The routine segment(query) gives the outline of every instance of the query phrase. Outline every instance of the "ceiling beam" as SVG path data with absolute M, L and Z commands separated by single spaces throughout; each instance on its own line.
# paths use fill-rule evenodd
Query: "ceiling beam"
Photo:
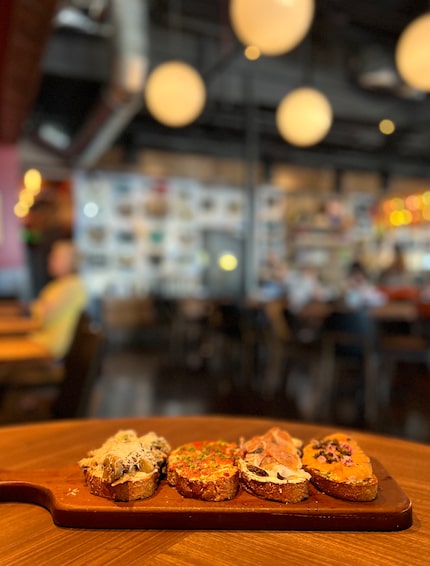
M 51 29 L 51 23 L 58 0 L 43 0 L 43 2 L 36 2 L 29 0 L 1 0 L 0 7 L 1 32 L 5 34 L 0 41 L 0 143 L 16 143 L 21 133 L 23 122 L 36 95 L 40 78 L 40 63 L 45 45 L 50 35 Z

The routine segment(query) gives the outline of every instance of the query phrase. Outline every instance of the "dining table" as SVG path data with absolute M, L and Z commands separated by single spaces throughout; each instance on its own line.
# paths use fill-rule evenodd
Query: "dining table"
M 253 416 L 196 415 L 192 416 L 159 416 L 126 418 L 59 420 L 0 427 L 0 530 L 2 542 L 1 562 L 5 564 L 43 564 L 140 565 L 245 565 L 304 564 L 308 566 L 325 564 L 380 565 L 429 564 L 430 557 L 430 445 L 358 430 L 348 430 L 315 424 Z M 140 435 L 152 431 L 164 437 L 173 448 L 185 443 L 201 440 L 223 440 L 235 442 L 263 433 L 273 427 L 282 428 L 303 442 L 342 430 L 352 436 L 371 459 L 379 483 L 378 494 L 374 501 L 360 503 L 336 500 L 312 487 L 308 500 L 287 504 L 259 498 L 241 489 L 232 501 L 206 502 L 182 497 L 162 479 L 155 495 L 143 501 L 117 502 L 92 495 L 86 486 L 78 461 L 119 430 L 134 430 Z
M 31 363 L 33 362 L 40 361 L 47 362 L 52 361 L 53 357 L 51 352 L 41 344 L 28 338 L 27 336 L 11 336 L 0 336 L 0 368 L 7 364 Z
M 23 315 L 26 311 L 27 307 L 25 303 L 17 299 L 0 299 L 0 319 L 4 317 L 13 316 L 19 316 Z
M 16 315 L 14 316 L 0 316 L 0 337 L 5 336 L 14 336 L 25 335 L 37 329 L 41 326 L 39 322 L 29 317 L 20 315 Z
M 402 321 L 404 322 L 413 323 L 417 321 L 418 315 L 417 303 L 410 301 L 390 301 L 384 304 L 372 307 L 370 310 L 370 314 L 373 319 L 378 322 Z

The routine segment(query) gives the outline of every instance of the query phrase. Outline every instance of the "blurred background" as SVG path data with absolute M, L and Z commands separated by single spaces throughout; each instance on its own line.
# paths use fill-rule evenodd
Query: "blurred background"
M 0 296 L 5 301 L 30 302 L 49 280 L 46 259 L 54 241 L 71 236 L 79 249 L 81 274 L 89 294 L 88 313 L 104 334 L 102 360 L 92 385 L 86 415 L 108 416 L 218 412 L 257 414 L 367 428 L 426 441 L 430 440 L 427 306 L 430 263 L 430 96 L 430 6 L 428 0 L 265 0 L 65 0 L 4 0 L 0 6 Z M 347 328 L 333 327 L 332 315 L 339 311 L 369 316 L 372 334 L 355 320 Z M 340 332 L 354 335 L 354 351 L 333 339 Z M 357 264 L 366 278 L 366 290 L 350 277 Z M 399 249 L 402 255 L 402 272 L 387 275 Z M 377 376 L 373 394 L 366 389 L 370 365 Z M 378 408 L 368 417 L 373 395 Z M 375 336 L 370 347 L 364 337 Z

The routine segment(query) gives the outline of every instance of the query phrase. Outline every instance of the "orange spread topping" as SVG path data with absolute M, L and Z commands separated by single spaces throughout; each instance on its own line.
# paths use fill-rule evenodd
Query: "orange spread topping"
M 320 440 L 312 440 L 304 449 L 302 459 L 303 466 L 309 470 L 314 469 L 320 474 L 333 481 L 346 482 L 354 482 L 367 480 L 372 477 L 372 466 L 369 458 L 352 438 L 345 434 L 338 433 L 329 435 Z

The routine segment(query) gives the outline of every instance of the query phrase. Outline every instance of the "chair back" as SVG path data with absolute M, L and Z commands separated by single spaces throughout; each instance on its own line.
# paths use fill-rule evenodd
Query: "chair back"
M 102 332 L 92 324 L 88 315 L 83 313 L 78 322 L 71 346 L 64 360 L 64 378 L 60 385 L 59 391 L 52 407 L 52 416 L 59 419 L 66 418 L 77 418 L 86 416 L 92 389 L 99 374 L 103 340 Z
M 234 303 L 226 302 L 220 302 L 214 307 L 214 311 L 212 315 L 212 322 L 214 327 L 222 334 L 229 338 L 242 338 L 242 314 L 240 306 Z
M 323 326 L 323 332 L 325 337 L 330 339 L 334 345 L 336 354 L 348 356 L 364 356 L 374 344 L 376 336 L 376 331 L 374 322 L 368 312 L 364 310 L 358 310 L 356 311 L 333 311 L 327 318 Z

